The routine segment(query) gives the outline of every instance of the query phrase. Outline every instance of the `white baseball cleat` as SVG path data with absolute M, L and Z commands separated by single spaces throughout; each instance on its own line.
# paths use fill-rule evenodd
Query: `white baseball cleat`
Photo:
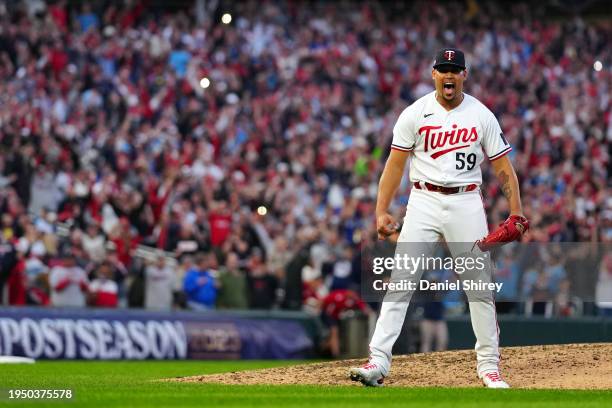
M 481 378 L 484 384 L 488 388 L 494 388 L 503 389 L 510 388 L 509 384 L 506 383 L 501 377 L 499 371 L 491 371 L 483 374 Z
M 349 370 L 349 376 L 352 381 L 359 381 L 366 386 L 370 386 L 377 387 L 383 386 L 384 377 L 379 367 L 375 364 L 371 363 L 368 363 L 361 367 L 354 367 Z

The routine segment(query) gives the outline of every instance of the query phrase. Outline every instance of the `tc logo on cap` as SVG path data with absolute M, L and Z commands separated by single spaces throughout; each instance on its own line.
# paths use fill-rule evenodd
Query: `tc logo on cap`
M 451 50 L 446 50 L 444 53 L 445 58 L 449 61 L 453 60 L 455 55 L 455 51 Z

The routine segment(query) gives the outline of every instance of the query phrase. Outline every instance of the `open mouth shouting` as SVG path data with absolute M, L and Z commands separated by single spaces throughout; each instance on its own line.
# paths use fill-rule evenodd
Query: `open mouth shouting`
M 455 89 L 456 87 L 454 82 L 452 81 L 444 81 L 443 86 L 443 92 L 445 97 L 450 99 L 451 98 L 455 95 Z

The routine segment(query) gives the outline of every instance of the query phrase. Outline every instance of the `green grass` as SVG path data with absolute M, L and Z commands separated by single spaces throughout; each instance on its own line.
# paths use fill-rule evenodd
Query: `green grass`
M 191 361 L 187 362 L 39 362 L 33 365 L 0 365 L 0 388 L 6 396 L 6 389 L 72 389 L 76 395 L 72 401 L 31 401 L 27 403 L 3 400 L 0 406 L 39 407 L 49 406 L 96 407 L 151 407 L 158 408 L 175 406 L 188 407 L 250 407 L 265 408 L 306 407 L 352 407 L 447 407 L 459 408 L 470 407 L 549 407 L 553 408 L 596 407 L 612 406 L 612 391 L 499 390 L 430 388 L 426 389 L 396 388 L 370 389 L 346 386 L 337 387 L 319 386 L 229 386 L 210 384 L 191 384 L 158 382 L 153 380 L 165 378 L 287 365 L 296 362 L 280 361 L 232 361 L 226 362 Z

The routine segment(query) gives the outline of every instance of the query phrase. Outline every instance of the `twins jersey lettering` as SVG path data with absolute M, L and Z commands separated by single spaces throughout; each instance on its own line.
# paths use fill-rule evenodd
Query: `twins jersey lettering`
M 436 100 L 434 91 L 420 98 L 402 112 L 394 127 L 393 134 L 392 149 L 413 153 L 410 164 L 410 178 L 411 182 L 422 181 L 442 186 L 453 187 L 482 183 L 482 176 L 480 167 L 485 155 L 492 161 L 501 158 L 512 150 L 505 138 L 498 122 L 493 113 L 477 99 L 465 93 L 461 105 L 447 112 Z

